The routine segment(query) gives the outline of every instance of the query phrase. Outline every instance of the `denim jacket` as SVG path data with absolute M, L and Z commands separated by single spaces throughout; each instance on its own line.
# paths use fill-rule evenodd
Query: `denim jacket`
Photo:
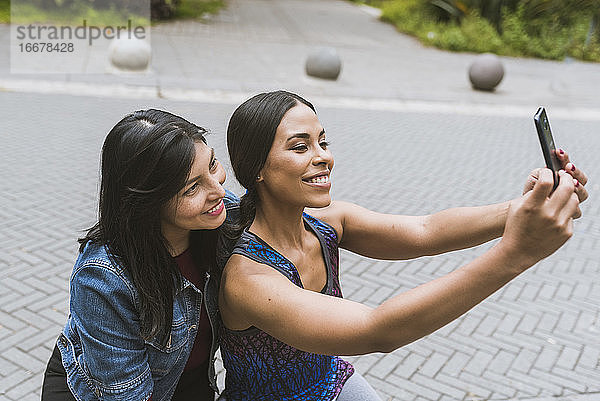
M 70 315 L 57 343 L 67 376 L 67 383 L 75 398 L 80 401 L 103 400 L 146 400 L 152 395 L 152 401 L 170 400 L 189 357 L 198 328 L 202 303 L 205 302 L 213 333 L 208 376 L 211 385 L 216 392 L 215 352 L 218 346 L 218 277 L 211 278 L 208 273 L 204 289 L 198 289 L 184 277 L 182 288 L 175 294 L 173 308 L 173 319 L 170 336 L 165 339 L 154 338 L 150 341 L 143 340 L 139 334 L 138 294 L 126 269 L 110 260 L 105 247 L 94 243 L 88 243 L 78 257 L 70 279 Z M 236 221 L 239 213 L 239 199 L 228 191 L 224 200 L 227 210 L 227 222 Z

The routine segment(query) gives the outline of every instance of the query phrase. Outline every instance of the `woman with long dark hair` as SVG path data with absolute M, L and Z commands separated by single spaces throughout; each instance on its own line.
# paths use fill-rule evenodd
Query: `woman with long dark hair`
M 44 401 L 63 400 L 212 400 L 216 389 L 213 359 L 216 348 L 213 326 L 216 310 L 217 277 L 216 254 L 218 229 L 226 219 L 226 206 L 237 209 L 237 199 L 223 189 L 225 171 L 204 139 L 206 130 L 170 113 L 151 109 L 130 113 L 113 127 L 107 136 L 102 149 L 99 220 L 80 241 L 79 254 L 70 279 L 70 315 L 56 345 L 45 374 L 42 395 Z
M 228 126 L 227 140 L 231 162 L 237 179 L 247 190 L 240 203 L 240 237 L 223 272 L 219 296 L 220 311 L 224 325 L 220 334 L 221 351 L 226 369 L 226 394 L 229 401 L 248 400 L 379 400 L 374 391 L 349 363 L 336 356 L 390 351 L 423 337 L 457 318 L 534 264 L 555 251 L 572 235 L 573 219 L 580 216 L 579 202 L 587 198 L 585 174 L 572 166 L 566 153 L 559 154 L 562 165 L 571 175 L 561 171 L 559 187 L 552 193 L 553 179 L 551 171 L 544 168 L 533 174 L 522 197 L 496 205 L 451 209 L 427 216 L 383 215 L 346 202 L 332 202 L 329 193 L 333 157 L 328 148 L 325 132 L 311 104 L 300 96 L 282 91 L 259 94 L 246 101 L 233 113 Z M 501 236 L 501 240 L 482 256 L 446 275 L 389 299 L 375 309 L 342 298 L 338 277 L 338 247 L 376 259 L 407 259 L 475 246 Z

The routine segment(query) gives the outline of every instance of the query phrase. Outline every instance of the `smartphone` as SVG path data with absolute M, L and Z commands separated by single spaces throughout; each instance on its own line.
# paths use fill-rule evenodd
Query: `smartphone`
M 554 190 L 558 185 L 559 179 L 558 172 L 561 168 L 561 165 L 556 154 L 556 150 L 554 141 L 548 118 L 544 108 L 540 106 L 534 117 L 534 122 L 536 127 L 546 166 L 554 172 Z

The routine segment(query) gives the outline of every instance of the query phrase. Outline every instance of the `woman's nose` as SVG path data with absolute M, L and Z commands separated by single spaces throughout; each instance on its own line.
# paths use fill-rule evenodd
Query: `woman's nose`
M 313 158 L 313 163 L 316 164 L 323 164 L 321 163 L 331 164 L 333 157 L 330 151 L 319 146 L 317 152 Z
M 215 185 L 213 185 L 213 187 L 211 191 L 211 198 L 216 199 L 222 198 L 225 197 L 225 190 L 221 182 L 215 181 Z
M 225 189 L 223 188 L 223 184 L 226 179 L 226 174 L 224 169 L 221 165 L 218 173 L 213 176 L 211 188 L 211 194 L 215 199 L 221 198 L 225 196 Z

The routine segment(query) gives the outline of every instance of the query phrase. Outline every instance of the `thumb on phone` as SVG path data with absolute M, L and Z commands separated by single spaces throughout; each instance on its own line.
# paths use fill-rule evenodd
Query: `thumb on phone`
M 552 192 L 554 183 L 554 174 L 551 170 L 547 168 L 539 169 L 539 173 L 537 179 L 533 184 L 533 188 L 529 197 L 530 202 L 534 204 L 538 204 L 543 202 L 549 197 Z

